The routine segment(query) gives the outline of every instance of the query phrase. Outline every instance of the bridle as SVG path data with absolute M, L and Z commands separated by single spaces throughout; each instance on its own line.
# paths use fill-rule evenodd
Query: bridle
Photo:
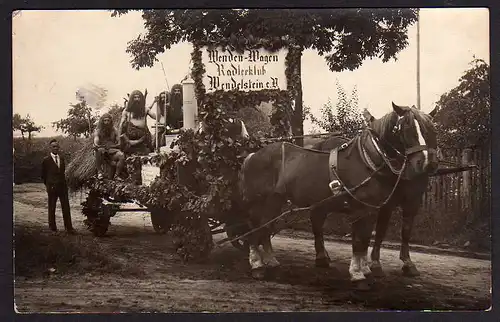
M 408 157 L 416 153 L 426 151 L 429 153 L 437 153 L 437 149 L 436 148 L 432 148 L 427 145 L 423 145 L 419 144 L 408 148 L 405 148 L 404 154 Z M 401 130 L 401 126 L 402 118 L 399 118 L 392 130 L 392 134 L 395 135 Z M 397 154 L 402 155 L 402 154 L 399 150 L 395 148 L 386 140 L 385 139 L 386 142 Z M 377 135 L 373 130 L 373 134 L 377 137 L 378 137 L 378 133 Z
M 371 208 L 379 209 L 388 203 L 394 194 L 400 182 L 407 165 L 408 154 L 403 154 L 393 147 L 391 146 L 398 154 L 403 156 L 403 163 L 400 169 L 395 169 L 391 162 L 391 160 L 383 150 L 379 142 L 381 140 L 373 129 L 367 128 L 366 130 L 368 135 L 372 141 L 378 154 L 382 160 L 382 165 L 377 167 L 363 145 L 361 138 L 364 134 L 357 135 L 355 138 L 348 142 L 343 144 L 339 147 L 339 151 L 343 150 L 352 144 L 356 144 L 357 150 L 366 166 L 372 170 L 372 173 L 359 184 L 351 188 L 349 188 L 344 184 L 337 171 L 334 167 L 330 167 L 333 174 L 339 182 L 343 190 L 355 200 L 360 203 Z M 388 167 L 393 174 L 397 176 L 396 181 L 389 195 L 381 204 L 375 205 L 361 200 L 354 195 L 355 191 L 365 185 L 386 167 Z

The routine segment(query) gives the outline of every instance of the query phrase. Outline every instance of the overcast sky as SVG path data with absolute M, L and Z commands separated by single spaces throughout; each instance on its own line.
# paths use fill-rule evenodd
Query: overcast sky
M 125 94 L 135 89 L 148 89 L 148 104 L 158 92 L 165 88 L 166 81 L 160 64 L 137 71 L 130 66 L 130 55 L 125 52 L 127 42 L 137 37 L 144 29 L 140 13 L 134 12 L 118 18 L 112 18 L 109 11 L 22 11 L 13 18 L 13 112 L 24 116 L 29 113 L 36 123 L 44 125 L 45 129 L 38 136 L 49 136 L 57 134 L 50 123 L 66 117 L 70 102 L 76 102 L 75 93 L 78 88 L 90 83 L 105 87 L 108 91 L 108 104 L 117 103 L 122 104 Z M 487 9 L 455 8 L 422 9 L 420 14 L 421 64 L 421 106 L 424 111 L 430 111 L 441 95 L 456 86 L 459 78 L 468 67 L 474 56 L 489 62 L 489 14 Z M 302 80 L 305 103 L 317 114 L 320 107 L 330 99 L 336 101 L 336 79 L 349 93 L 356 85 L 359 95 L 359 104 L 361 108 L 367 107 L 377 118 L 391 110 L 391 101 L 401 105 L 416 105 L 416 27 L 412 26 L 409 31 L 409 46 L 398 54 L 398 60 L 385 63 L 378 59 L 366 60 L 358 70 L 338 73 L 329 71 L 323 57 L 311 50 L 305 52 L 302 59 Z M 183 43 L 177 45 L 158 57 L 163 62 L 169 86 L 179 82 L 188 73 L 191 48 L 191 44 Z M 310 128 L 310 124 L 305 124 L 306 133 Z

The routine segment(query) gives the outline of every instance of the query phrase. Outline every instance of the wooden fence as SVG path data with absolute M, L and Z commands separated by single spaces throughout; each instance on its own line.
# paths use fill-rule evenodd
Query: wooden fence
M 464 216 L 466 218 L 461 218 L 464 224 L 470 223 L 479 217 L 488 218 L 491 214 L 490 204 L 491 200 L 491 150 L 489 146 L 464 149 L 447 149 L 442 151 L 444 160 L 450 161 L 459 164 L 474 164 L 479 167 L 470 171 L 452 173 L 440 176 L 432 177 L 426 193 L 423 198 L 423 211 L 431 212 L 437 210 Z

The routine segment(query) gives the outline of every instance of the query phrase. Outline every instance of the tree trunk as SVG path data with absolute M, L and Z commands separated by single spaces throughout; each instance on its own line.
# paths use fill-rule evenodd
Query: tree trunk
M 295 106 L 292 118 L 292 132 L 294 136 L 303 136 L 303 96 L 301 78 L 301 63 L 302 51 L 301 49 L 297 56 L 295 61 L 296 67 L 295 72 L 295 76 L 297 76 Z M 297 138 L 294 143 L 300 146 L 303 146 L 303 138 Z
M 31 133 L 32 132 L 28 131 L 28 139 L 26 143 L 27 149 L 26 148 L 27 153 L 30 153 L 31 151 Z

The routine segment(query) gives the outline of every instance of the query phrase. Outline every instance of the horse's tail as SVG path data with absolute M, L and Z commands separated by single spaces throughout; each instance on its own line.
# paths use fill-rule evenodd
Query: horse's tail
M 239 184 L 238 186 L 241 197 L 244 199 L 246 190 L 245 185 L 246 185 L 244 171 L 245 173 L 245 169 L 249 160 L 255 153 L 250 153 L 244 160 L 240 170 L 239 173 Z

